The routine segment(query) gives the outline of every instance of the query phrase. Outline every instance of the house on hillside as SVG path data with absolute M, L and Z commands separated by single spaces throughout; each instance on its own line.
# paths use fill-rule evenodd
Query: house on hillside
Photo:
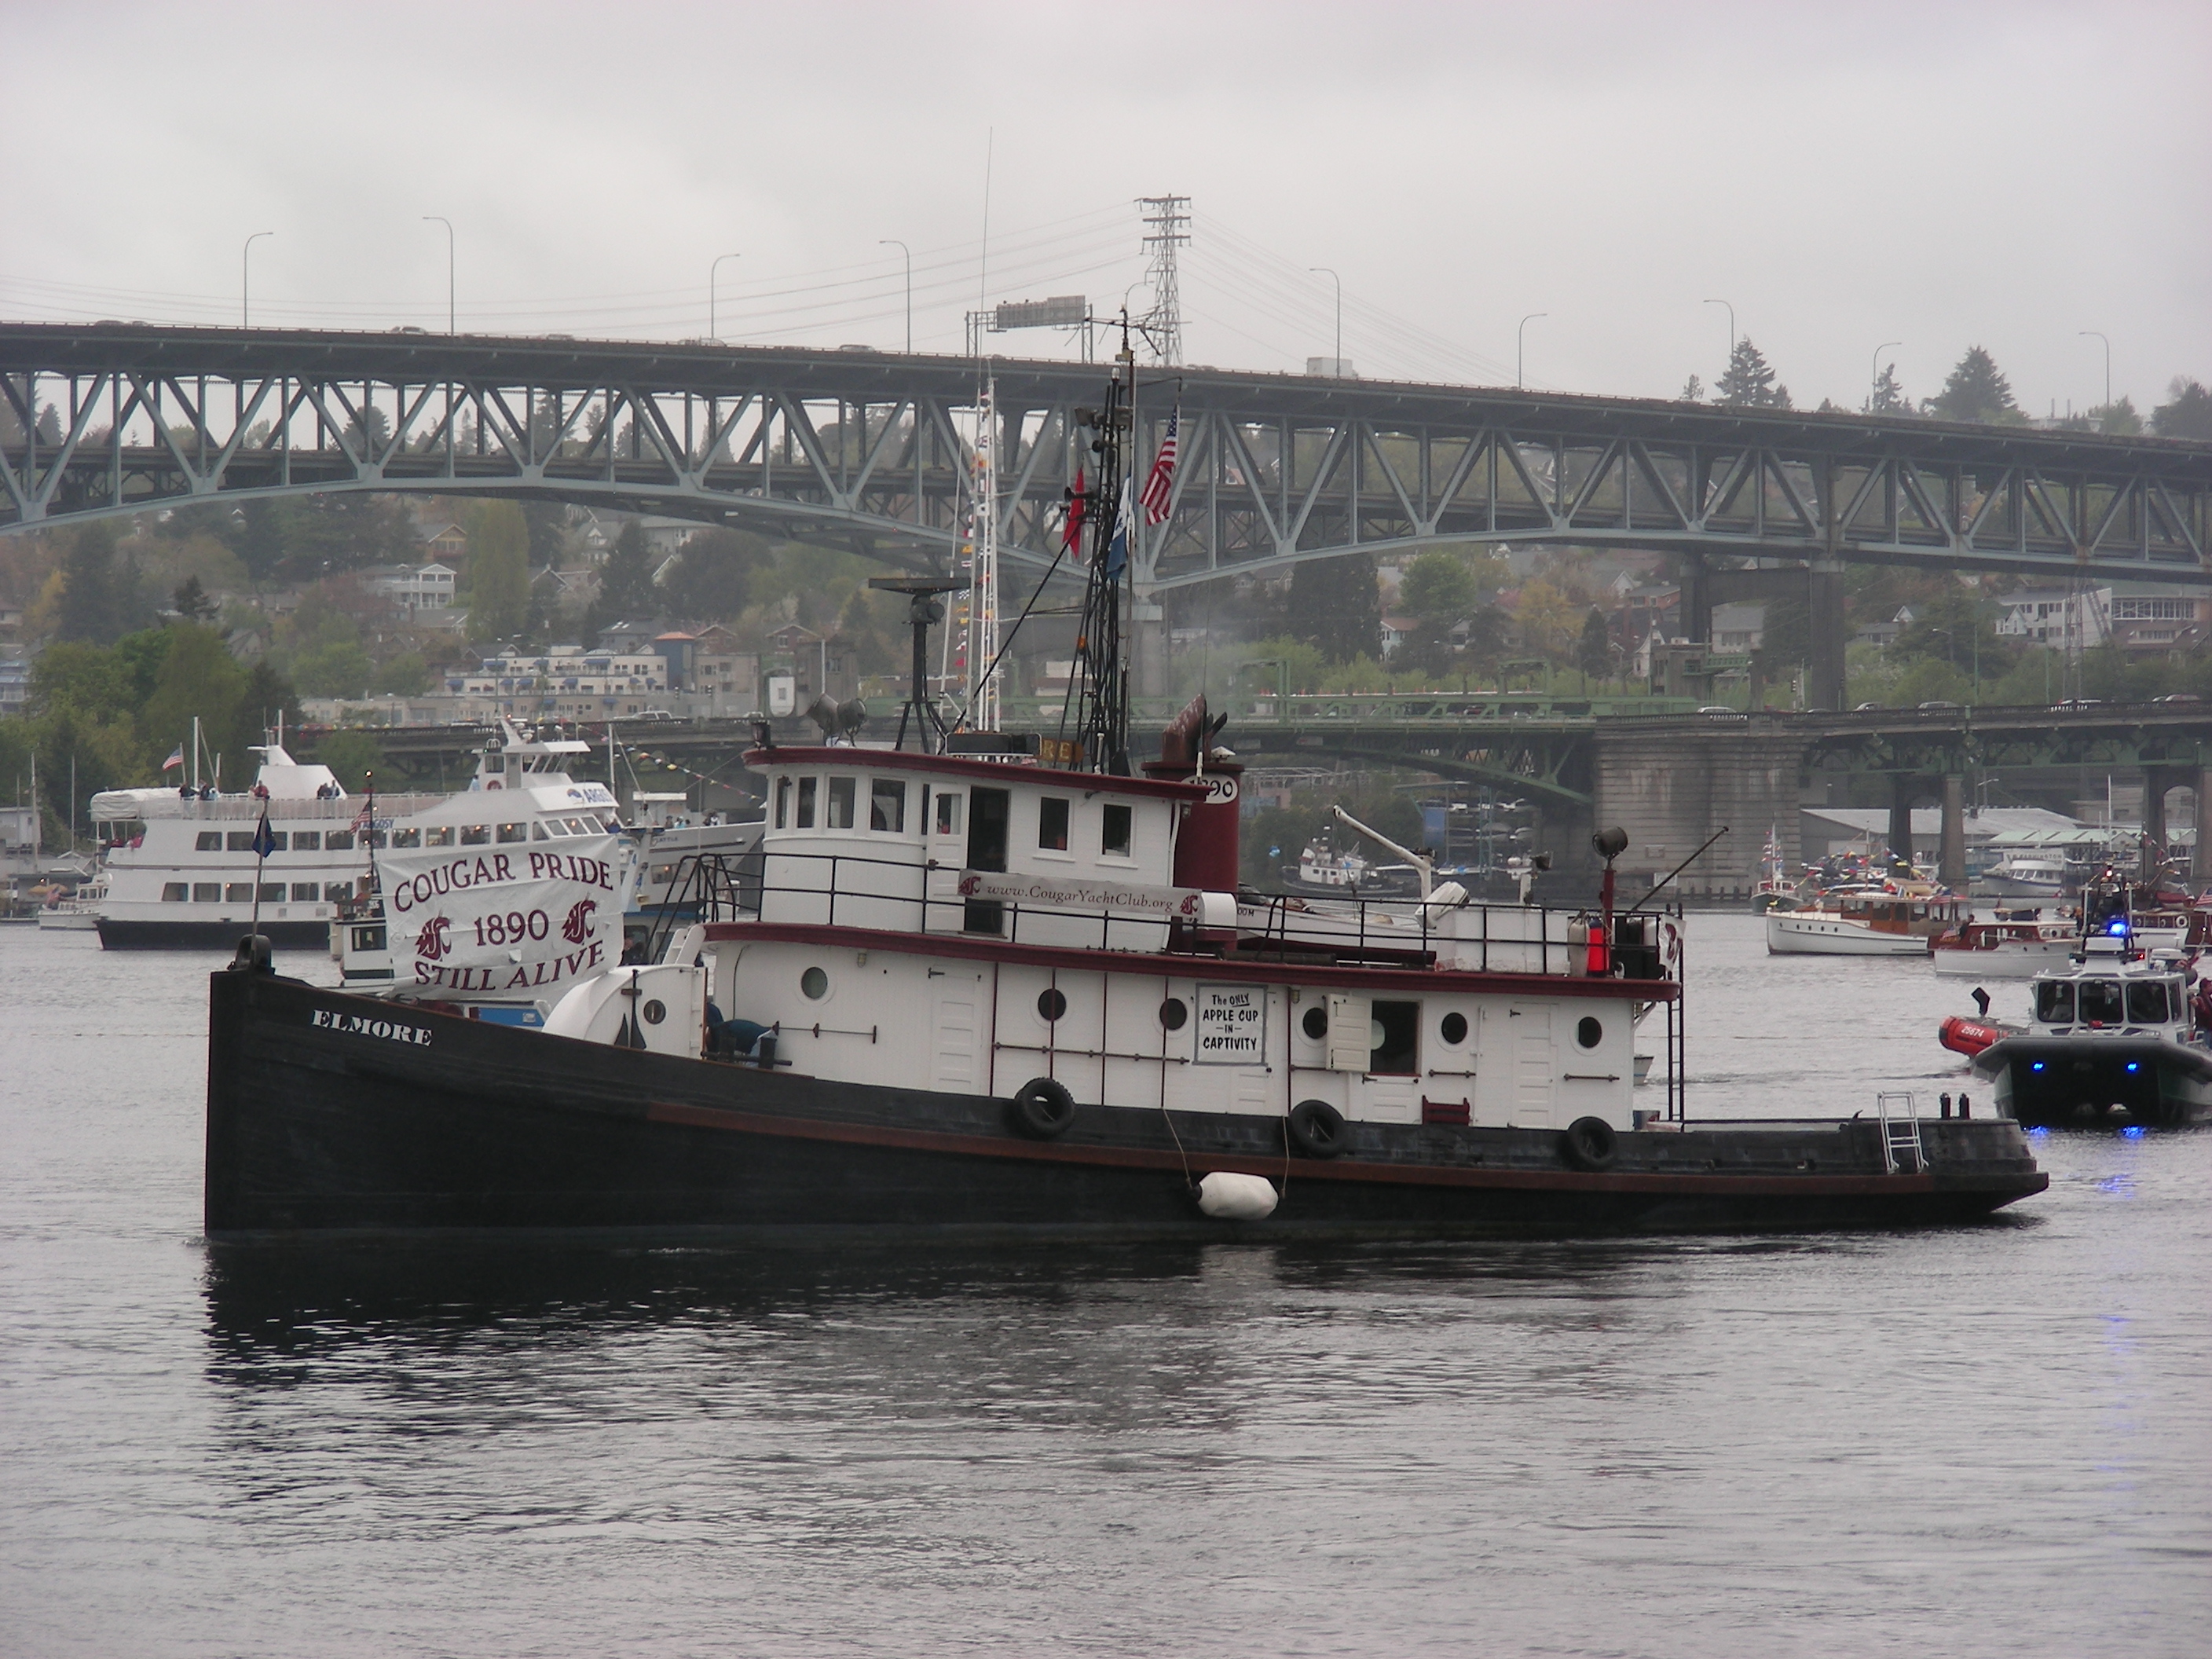
M 468 538 L 465 531 L 457 523 L 442 521 L 423 526 L 418 529 L 417 538 L 426 556 L 433 561 L 441 561 L 458 567 L 467 555 Z
M 2016 639 L 2069 653 L 2100 646 L 2111 637 L 2113 591 L 2109 586 L 2074 591 L 2061 589 L 2024 589 L 2001 598 L 2003 613 L 1993 626 L 1999 637 Z
M 456 573 L 453 568 L 434 561 L 422 565 L 386 565 L 368 567 L 358 573 L 364 586 L 410 613 L 427 611 L 443 612 L 453 608 L 456 591 Z

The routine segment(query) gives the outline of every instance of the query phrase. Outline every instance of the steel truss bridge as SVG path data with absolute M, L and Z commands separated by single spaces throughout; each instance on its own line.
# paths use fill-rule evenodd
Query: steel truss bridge
M 951 567 L 968 534 L 979 371 L 970 360 L 867 352 L 447 336 L 190 329 L 108 324 L 0 325 L 0 531 L 210 501 L 335 490 L 393 490 L 549 498 L 678 516 L 855 551 L 913 569 Z M 1901 420 L 1186 368 L 1142 374 L 1133 455 L 1141 473 L 1178 406 L 1182 458 L 1168 522 L 1141 532 L 1133 560 L 1139 592 L 1279 572 L 1297 562 L 1359 552 L 1400 556 L 1443 544 L 1534 542 L 1667 549 L 1724 559 L 1786 560 L 1814 570 L 1814 605 L 1842 561 L 1902 562 L 2066 577 L 2212 581 L 2212 445 Z M 1103 368 L 1060 362 L 995 361 L 1000 538 L 1007 557 L 1040 568 L 1052 559 L 1068 489 L 1089 456 L 1082 413 L 1102 401 Z

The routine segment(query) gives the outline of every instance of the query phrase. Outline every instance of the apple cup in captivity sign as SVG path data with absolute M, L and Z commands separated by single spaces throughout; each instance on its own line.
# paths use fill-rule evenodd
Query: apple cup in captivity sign
M 576 836 L 555 843 L 392 850 L 377 860 L 395 957 L 412 964 L 399 968 L 401 980 L 420 986 L 475 992 L 561 988 L 611 966 L 619 957 L 626 850 L 614 836 Z
M 1196 988 L 1196 1062 L 1202 1064 L 1248 1064 L 1264 1060 L 1266 1047 L 1266 988 L 1261 986 L 1200 985 Z

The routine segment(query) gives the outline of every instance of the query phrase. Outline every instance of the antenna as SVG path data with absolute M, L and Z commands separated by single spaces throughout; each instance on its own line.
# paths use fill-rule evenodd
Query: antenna
M 1149 234 L 1144 238 L 1144 246 L 1152 252 L 1146 279 L 1154 294 L 1154 306 L 1144 325 L 1158 362 L 1178 366 L 1182 361 L 1176 249 L 1190 241 L 1189 197 L 1172 195 L 1139 199 Z

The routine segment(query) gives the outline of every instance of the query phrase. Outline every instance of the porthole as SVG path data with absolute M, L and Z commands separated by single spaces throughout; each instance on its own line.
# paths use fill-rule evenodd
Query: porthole
M 812 966 L 805 970 L 799 983 L 802 993 L 810 1000 L 819 1000 L 827 995 L 830 985 L 829 978 L 825 971 L 818 966 Z
M 1171 1031 L 1182 1029 L 1187 1021 L 1188 1014 L 1187 1005 L 1180 999 L 1170 997 L 1161 1004 L 1158 1014 L 1159 1021 L 1164 1030 Z
M 1302 1019 L 1302 1029 L 1308 1038 L 1318 1042 L 1326 1037 L 1328 1028 L 1328 1016 L 1324 1006 L 1317 1005 L 1307 1010 Z
M 1466 1016 L 1457 1012 L 1452 1012 L 1445 1015 L 1440 1023 L 1439 1034 L 1443 1042 L 1456 1046 L 1466 1039 L 1469 1029 Z
M 648 1000 L 644 1003 L 641 1012 L 646 1024 L 656 1025 L 663 1022 L 666 1015 L 665 1005 L 659 1000 Z
M 1576 1029 L 1576 1039 L 1581 1048 L 1589 1049 L 1597 1047 L 1603 1036 L 1603 1028 L 1598 1018 L 1586 1016 L 1580 1019 Z
M 1048 988 L 1039 994 L 1036 1002 L 1038 1012 L 1047 1022 L 1055 1022 L 1066 1013 L 1067 1006 L 1066 995 L 1057 988 Z

